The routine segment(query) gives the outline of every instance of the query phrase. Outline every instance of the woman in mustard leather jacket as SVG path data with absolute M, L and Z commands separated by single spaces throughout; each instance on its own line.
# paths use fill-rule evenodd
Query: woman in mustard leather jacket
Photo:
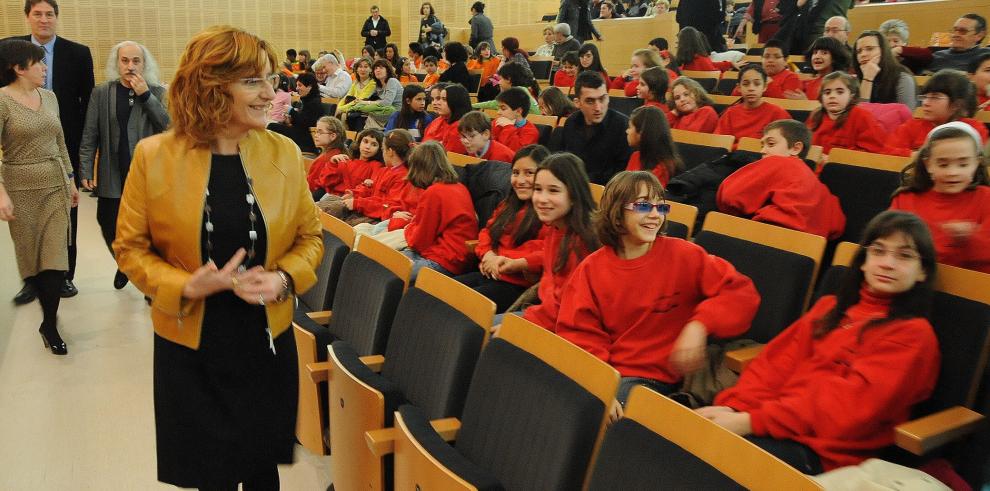
M 315 269 L 322 256 L 321 228 L 307 187 L 300 152 L 291 140 L 265 130 L 265 114 L 274 94 L 277 58 L 271 45 L 251 34 L 232 27 L 212 27 L 195 36 L 187 46 L 170 89 L 172 127 L 167 132 L 143 140 L 137 145 L 122 198 L 114 250 L 121 270 L 152 300 L 151 316 L 155 331 L 154 387 L 159 481 L 185 487 L 234 490 L 240 482 L 248 489 L 278 489 L 277 464 L 292 462 L 298 383 L 296 348 L 290 328 L 295 296 L 315 284 Z

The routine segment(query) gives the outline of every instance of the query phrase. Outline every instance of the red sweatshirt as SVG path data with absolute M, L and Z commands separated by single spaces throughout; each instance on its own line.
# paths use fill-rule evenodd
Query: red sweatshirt
M 490 229 L 496 219 L 502 212 L 505 207 L 504 202 L 498 206 L 486 225 L 479 233 L 475 253 L 479 259 L 491 251 L 500 256 L 516 259 L 523 258 L 527 261 L 528 271 L 533 273 L 540 272 L 543 266 L 544 242 L 549 233 L 549 227 L 542 225 L 536 237 L 517 246 L 513 242 L 513 236 L 519 227 L 529 207 L 524 207 L 518 211 L 513 221 L 504 228 L 497 244 L 493 247 Z M 500 280 L 510 284 L 527 287 L 535 283 L 527 279 L 525 275 L 518 273 L 500 275 Z
M 786 98 L 784 94 L 787 91 L 794 91 L 803 89 L 803 85 L 802 81 L 796 73 L 786 69 L 771 77 L 770 76 L 763 97 L 774 98 Z M 733 90 L 732 95 L 738 96 L 742 94 L 738 86 Z
M 940 362 L 938 342 L 928 321 L 922 318 L 891 321 L 863 330 L 868 321 L 887 316 L 890 299 L 873 296 L 863 288 L 860 293 L 860 302 L 847 310 L 838 327 L 822 338 L 814 338 L 815 322 L 831 310 L 836 301 L 834 296 L 823 296 L 813 308 L 770 342 L 746 369 L 735 386 L 720 393 L 713 403 L 750 413 L 753 435 L 785 440 L 792 440 L 808 446 L 820 457 L 825 470 L 857 464 L 893 443 L 894 426 L 908 420 L 912 406 L 928 398 L 936 385 Z
M 517 151 L 524 146 L 537 143 L 539 139 L 539 132 L 535 125 L 529 121 L 525 121 L 524 125 L 520 127 L 513 125 L 499 126 L 492 122 L 492 139 L 508 147 L 513 151 Z
M 701 247 L 680 239 L 661 236 L 657 238 L 649 252 L 643 256 L 632 260 L 621 259 L 612 247 L 604 247 L 589 255 L 575 270 L 563 291 L 556 327 L 558 334 L 616 368 L 622 377 L 643 377 L 669 383 L 679 382 L 682 377 L 669 363 L 675 341 L 686 324 L 695 320 L 704 324 L 710 334 L 722 338 L 740 335 L 748 329 L 760 303 L 760 296 L 750 279 L 737 271 L 728 261 L 709 254 Z
M 893 153 L 900 155 L 909 156 L 913 151 L 917 150 L 923 146 L 929 133 L 938 125 L 930 121 L 918 118 L 914 118 L 901 124 L 888 139 L 886 143 Z M 988 132 L 986 126 L 980 121 L 970 118 L 960 118 L 959 121 L 966 123 L 976 129 L 980 136 L 983 144 L 986 144 L 988 139 Z
M 839 237 L 844 232 L 845 218 L 838 200 L 803 161 L 795 157 L 768 156 L 746 165 L 733 173 L 720 184 L 716 197 L 718 209 L 726 213 L 750 218 L 755 221 L 768 223 L 821 236 L 831 240 Z
M 716 134 L 725 134 L 732 135 L 738 138 L 746 137 L 761 138 L 764 127 L 771 122 L 780 119 L 791 119 L 790 114 L 782 108 L 769 102 L 763 102 L 754 109 L 747 108 L 744 104 L 740 103 L 728 107 L 719 118 L 715 131 Z
M 655 107 L 661 110 L 666 118 L 670 126 L 675 118 L 668 106 L 664 103 L 659 101 L 653 100 L 644 101 L 644 106 L 648 106 Z
M 503 144 L 493 139 L 488 141 L 489 143 L 487 151 L 479 157 L 485 160 L 492 160 L 501 162 L 512 163 L 515 151 Z
M 670 127 L 677 129 L 707 133 L 714 133 L 718 123 L 719 117 L 715 109 L 710 106 L 703 106 L 691 113 L 675 116 Z
M 574 244 L 582 242 L 579 237 L 571 236 L 571 250 L 568 254 L 568 260 L 564 267 L 558 272 L 553 271 L 556 263 L 561 243 L 567 234 L 568 229 L 561 229 L 547 225 L 549 231 L 545 238 L 543 245 L 543 269 L 539 285 L 538 293 L 541 303 L 526 309 L 523 314 L 524 318 L 551 331 L 555 328 L 561 293 L 567 281 L 577 266 L 588 253 L 580 244 L 578 248 L 583 252 L 579 255 L 573 252 Z
M 394 212 L 402 209 L 402 197 L 406 187 L 412 187 L 406 179 L 408 168 L 404 164 L 394 167 L 387 166 L 380 169 L 372 176 L 373 184 L 367 197 L 359 197 L 355 195 L 353 206 L 354 211 L 368 217 L 383 220 L 389 219 Z
M 397 209 L 390 210 L 393 215 L 398 211 L 405 211 L 411 214 L 418 208 L 419 200 L 425 190 L 416 187 L 408 183 L 401 191 L 400 203 Z M 392 231 L 404 228 L 410 223 L 410 220 L 401 219 L 393 217 L 389 219 L 388 231 Z
M 553 84 L 555 86 L 565 88 L 572 88 L 576 79 L 576 76 L 571 76 L 566 73 L 562 70 L 558 70 L 554 75 Z
M 445 150 L 457 153 L 467 154 L 466 150 L 460 140 L 460 135 L 458 130 L 459 124 L 458 120 L 453 123 L 448 123 L 446 118 L 436 117 L 424 130 L 422 141 L 428 141 L 432 140 L 440 142 L 444 146 Z
M 826 114 L 823 114 L 821 125 L 813 133 L 812 144 L 822 146 L 824 153 L 828 154 L 833 147 L 876 153 L 886 153 L 886 147 L 884 143 L 885 134 L 870 111 L 855 105 L 848 113 L 846 120 L 840 128 L 835 128 L 835 121 Z M 809 129 L 813 128 L 813 115 L 805 122 Z
M 732 70 L 734 67 L 732 63 L 728 61 L 713 62 L 709 56 L 703 56 L 697 53 L 691 62 L 680 67 L 681 71 L 687 70 L 698 71 L 719 71 L 723 72 Z
M 422 193 L 412 220 L 405 228 L 404 233 L 408 246 L 425 258 L 437 262 L 446 270 L 456 275 L 464 273 L 470 252 L 464 242 L 474 239 L 478 236 L 477 216 L 468 190 L 462 183 L 434 183 Z
M 974 189 L 955 194 L 941 193 L 931 190 L 922 193 L 902 192 L 892 199 L 891 209 L 909 211 L 916 214 L 926 222 L 932 234 L 939 262 L 964 268 L 990 273 L 990 187 L 981 185 Z M 956 240 L 944 231 L 943 224 L 957 221 L 973 222 L 977 227 L 968 239 Z
M 307 181 L 310 191 L 314 191 L 321 188 L 330 194 L 338 195 L 343 193 L 346 188 L 342 171 L 342 165 L 331 161 L 332 157 L 341 153 L 341 150 L 335 148 L 322 153 L 314 160 L 307 175 Z
M 803 81 L 803 89 L 806 95 L 809 100 L 818 100 L 819 95 L 822 83 L 824 76 L 817 76 L 814 78 Z
M 650 170 L 658 179 L 662 185 L 666 188 L 671 176 L 669 174 L 666 167 L 662 163 L 658 163 L 654 168 Z M 644 170 L 640 158 L 640 151 L 637 150 L 632 153 L 628 162 L 626 170 L 631 171 L 637 171 Z
M 608 87 L 610 90 L 615 89 L 621 89 L 625 91 L 626 97 L 637 97 L 637 90 L 639 79 L 626 80 L 624 76 L 618 76 L 612 80 Z M 670 69 L 667 68 L 668 82 L 671 83 L 678 78 L 678 75 Z
M 367 161 L 359 159 L 352 159 L 344 163 L 344 181 L 347 189 L 353 190 L 365 187 L 363 184 L 364 180 L 370 179 L 375 172 L 382 168 L 383 164 L 377 160 Z

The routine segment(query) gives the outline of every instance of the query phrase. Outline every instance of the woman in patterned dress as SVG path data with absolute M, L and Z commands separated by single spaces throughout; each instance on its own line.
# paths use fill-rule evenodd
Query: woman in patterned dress
M 67 355 L 67 348 L 57 329 L 56 318 L 60 300 L 60 290 L 68 264 L 67 246 L 69 241 L 69 210 L 78 204 L 78 192 L 74 184 L 72 170 L 58 115 L 58 103 L 53 92 L 43 89 L 47 68 L 43 62 L 44 50 L 25 40 L 7 40 L 0 43 L 0 146 L 4 149 L 0 164 L 0 220 L 8 222 L 20 275 L 25 282 L 32 282 L 37 290 L 43 313 L 43 321 L 39 330 L 45 346 L 57 355 Z

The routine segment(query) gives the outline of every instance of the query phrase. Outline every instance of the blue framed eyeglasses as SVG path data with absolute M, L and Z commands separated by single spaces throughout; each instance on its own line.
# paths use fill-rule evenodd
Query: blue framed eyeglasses
M 670 210 L 670 206 L 667 202 L 656 203 L 656 204 L 648 202 L 634 202 L 632 203 L 628 203 L 624 205 L 624 209 L 638 213 L 646 214 L 651 212 L 655 207 L 659 214 L 665 216 L 669 214 Z

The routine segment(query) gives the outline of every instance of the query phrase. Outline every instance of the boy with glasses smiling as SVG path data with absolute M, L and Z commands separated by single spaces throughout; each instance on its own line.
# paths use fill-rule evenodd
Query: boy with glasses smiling
M 956 20 L 952 28 L 951 45 L 950 49 L 938 51 L 933 54 L 934 59 L 928 69 L 934 71 L 949 68 L 965 71 L 974 60 L 986 53 L 990 53 L 990 48 L 979 47 L 987 35 L 987 23 L 985 18 L 975 13 L 968 13 Z

